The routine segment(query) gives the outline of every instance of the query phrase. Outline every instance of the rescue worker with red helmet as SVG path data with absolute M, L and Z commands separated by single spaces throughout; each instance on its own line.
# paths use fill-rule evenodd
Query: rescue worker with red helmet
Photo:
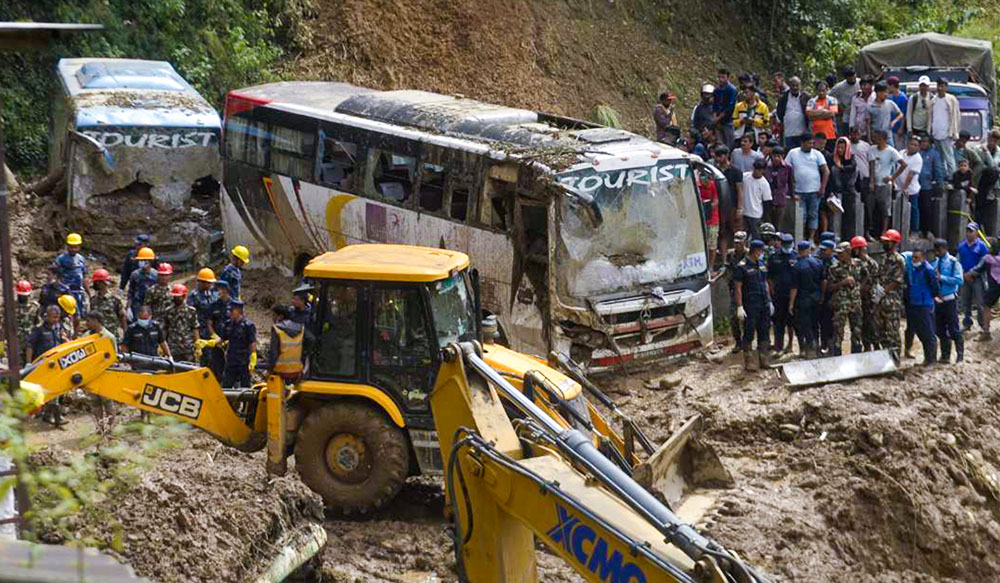
M 195 362 L 195 345 L 198 323 L 197 311 L 186 303 L 188 290 L 184 284 L 176 283 L 170 287 L 170 295 L 172 304 L 163 324 L 167 342 L 174 359 L 187 362 Z
M 150 306 L 154 320 L 165 326 L 167 316 L 171 309 L 173 303 L 171 293 L 170 280 L 173 275 L 173 268 L 171 263 L 159 263 L 156 269 L 157 278 L 155 282 L 148 287 L 144 303 Z
M 115 290 L 108 270 L 101 268 L 94 271 L 91 280 L 93 291 L 91 302 L 90 311 L 101 314 L 100 321 L 103 327 L 118 340 L 122 339 L 122 334 L 127 327 L 127 320 L 124 302 Z
M 875 326 L 874 306 L 872 296 L 879 272 L 879 263 L 868 254 L 868 241 L 864 236 L 858 235 L 850 240 L 852 254 L 859 262 L 859 281 L 861 297 L 861 312 L 862 316 L 861 331 L 862 350 L 867 351 L 876 350 L 879 346 L 879 341 Z
M 904 289 L 906 278 L 906 261 L 898 249 L 902 239 L 898 230 L 888 228 L 880 238 L 884 252 L 882 259 L 879 263 L 879 270 L 876 284 L 873 293 L 873 302 L 875 313 L 875 325 L 881 347 L 899 352 L 902 344 L 900 334 L 900 320 L 904 312 Z
M 16 315 L 19 353 L 21 357 L 20 365 L 28 364 L 25 357 L 29 338 L 37 320 L 39 308 L 39 303 L 32 298 L 33 288 L 30 282 L 26 280 L 19 280 L 16 285 L 15 291 L 17 298 Z

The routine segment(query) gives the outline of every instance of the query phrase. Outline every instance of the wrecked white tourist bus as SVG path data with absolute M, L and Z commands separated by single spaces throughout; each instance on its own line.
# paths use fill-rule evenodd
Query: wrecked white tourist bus
M 455 249 L 468 253 L 480 273 L 484 310 L 498 317 L 502 337 L 516 350 L 543 355 L 556 349 L 595 371 L 683 352 L 712 342 L 713 330 L 705 234 L 694 173 L 707 171 L 722 184 L 722 175 L 693 156 L 633 134 L 572 119 L 420 91 L 375 91 L 340 83 L 280 82 L 233 91 L 226 97 L 222 215 L 228 245 L 251 244 L 264 259 L 254 264 L 278 264 L 299 273 L 313 254 L 357 242 L 403 243 Z
M 59 94 L 53 100 L 53 128 L 50 144 L 50 172 L 64 171 L 67 188 L 67 202 L 71 227 L 87 234 L 86 247 L 112 257 L 121 257 L 139 233 L 151 234 L 153 247 L 163 259 L 180 263 L 207 264 L 213 242 L 221 249 L 222 242 L 217 206 L 221 168 L 219 148 L 221 121 L 215 109 L 166 62 L 102 58 L 68 58 L 58 61 Z

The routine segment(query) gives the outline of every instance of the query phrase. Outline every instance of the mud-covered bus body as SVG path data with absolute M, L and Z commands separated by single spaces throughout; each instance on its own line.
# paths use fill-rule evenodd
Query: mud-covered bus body
M 220 144 L 221 120 L 215 109 L 166 62 L 125 59 L 76 58 L 60 60 L 57 66 L 59 90 L 53 101 L 53 125 L 50 148 L 50 172 L 64 171 L 67 188 L 67 205 L 72 226 L 88 234 L 87 247 L 111 257 L 122 256 L 136 234 L 151 234 L 154 246 L 164 259 L 180 262 L 206 262 L 213 241 L 221 245 L 216 204 L 221 172 Z
M 278 265 L 297 272 L 316 253 L 358 242 L 404 243 L 455 249 L 469 254 L 481 276 L 483 308 L 499 319 L 502 337 L 516 350 L 542 355 L 557 349 L 595 371 L 683 352 L 712 342 L 712 320 L 705 233 L 694 171 L 707 172 L 722 183 L 720 173 L 689 154 L 626 132 L 565 118 L 419 91 L 379 92 L 338 83 L 285 82 L 232 91 L 227 99 L 223 152 L 222 216 L 228 245 L 251 244 L 261 259 L 253 265 Z

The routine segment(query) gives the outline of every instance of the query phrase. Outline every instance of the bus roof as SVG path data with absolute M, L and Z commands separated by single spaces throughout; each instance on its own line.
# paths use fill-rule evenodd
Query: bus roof
M 406 245 L 382 244 L 356 244 L 322 254 L 311 260 L 305 268 L 304 275 L 311 278 L 382 281 L 431 282 L 449 278 L 455 271 L 465 269 L 469 264 L 469 257 L 461 252 L 443 249 Z
M 342 83 L 314 82 L 283 82 L 261 85 L 230 92 L 230 99 L 246 100 L 256 105 L 338 121 L 345 116 L 467 140 L 481 145 L 499 143 L 513 147 L 500 148 L 514 156 L 537 157 L 546 165 L 553 166 L 554 159 L 545 155 L 557 152 L 561 155 L 557 170 L 588 160 L 619 156 L 628 152 L 649 151 L 659 157 L 690 158 L 686 152 L 626 131 L 605 127 L 581 120 L 528 110 L 497 105 L 457 96 L 414 90 L 378 91 Z M 228 106 L 230 113 L 246 108 Z M 565 154 L 576 154 L 577 158 L 566 158 Z
M 222 125 L 218 114 L 205 99 L 166 62 L 129 59 L 95 58 L 63 58 L 58 62 L 57 71 L 64 90 L 76 110 L 76 128 L 112 126 L 200 127 L 219 129 Z

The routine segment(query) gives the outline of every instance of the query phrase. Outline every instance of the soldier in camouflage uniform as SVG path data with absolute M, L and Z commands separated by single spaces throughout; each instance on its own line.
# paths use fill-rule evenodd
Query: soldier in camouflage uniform
M 110 274 L 106 269 L 96 269 L 92 277 L 92 285 L 95 290 L 91 299 L 91 312 L 100 313 L 102 326 L 118 340 L 122 338 L 123 331 L 127 326 L 124 301 L 112 290 Z
M 195 346 L 196 332 L 198 325 L 198 317 L 196 309 L 186 304 L 186 299 L 188 292 L 186 285 L 176 283 L 171 288 L 172 309 L 167 313 L 166 319 L 163 323 L 165 336 L 171 354 L 176 361 L 195 362 Z
M 843 241 L 836 246 L 837 259 L 829 268 L 828 288 L 831 292 L 832 324 L 832 350 L 834 356 L 841 356 L 845 322 L 849 322 L 851 330 L 851 353 L 859 353 L 862 349 L 860 276 L 860 262 L 852 257 L 850 243 Z
M 17 282 L 16 288 L 17 300 L 16 314 L 19 351 L 21 357 L 20 361 L 22 365 L 26 364 L 25 352 L 28 344 L 28 339 L 35 325 L 38 312 L 40 308 L 39 303 L 31 298 L 33 289 L 29 281 L 22 280 Z
M 861 338 L 864 351 L 879 349 L 879 341 L 875 326 L 874 304 L 872 295 L 874 288 L 878 281 L 879 265 L 877 261 L 869 255 L 867 250 L 868 242 L 863 236 L 854 236 L 850 242 L 853 253 L 859 264 L 862 323 L 861 332 Z
M 173 301 L 171 295 L 169 280 L 173 273 L 172 265 L 168 263 L 160 263 L 157 269 L 157 282 L 147 288 L 144 302 L 150 307 L 153 320 L 159 322 L 161 327 L 165 327 L 168 314 L 172 311 Z
M 737 317 L 736 293 L 735 278 L 738 271 L 738 265 L 746 257 L 747 232 L 738 230 L 733 236 L 734 248 L 727 251 L 726 262 L 726 271 L 730 303 L 729 310 L 730 329 L 734 339 L 734 353 L 741 352 L 743 343 L 742 324 Z
M 898 352 L 901 346 L 900 329 L 900 319 L 904 311 L 903 297 L 906 274 L 905 258 L 898 252 L 898 246 L 901 241 L 901 235 L 895 229 L 889 229 L 880 237 L 885 252 L 879 266 L 878 282 L 873 293 L 875 316 L 875 324 L 881 348 L 894 350 Z

